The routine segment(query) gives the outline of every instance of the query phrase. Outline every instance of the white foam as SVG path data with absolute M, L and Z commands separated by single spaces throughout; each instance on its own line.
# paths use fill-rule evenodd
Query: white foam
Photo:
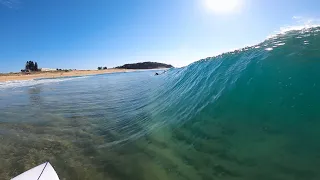
M 290 31 L 297 30 L 307 30 L 311 28 L 319 27 L 320 25 L 320 24 L 313 24 L 309 25 L 311 24 L 305 24 L 307 25 L 295 26 L 291 26 L 280 28 L 280 34 L 284 34 Z
M 279 43 L 274 45 L 281 46 L 285 45 L 285 43 L 284 43 Z
M 88 76 L 82 76 L 80 77 L 73 77 L 61 78 L 43 79 L 28 80 L 14 81 L 0 82 L 0 91 L 1 89 L 14 88 L 25 87 L 38 85 L 40 84 L 57 83 L 65 81 L 73 80 L 76 79 L 90 77 Z
M 296 30 L 299 31 L 303 30 L 308 31 L 312 28 L 319 27 L 320 27 L 320 21 L 317 19 L 313 19 L 311 18 L 307 19 L 300 16 L 295 16 L 292 18 L 299 21 L 296 22 L 300 24 L 298 25 L 294 25 L 282 27 L 281 26 L 280 30 L 276 31 L 275 34 L 270 35 L 266 38 L 269 39 L 275 38 L 280 35 L 285 34 L 288 32 Z

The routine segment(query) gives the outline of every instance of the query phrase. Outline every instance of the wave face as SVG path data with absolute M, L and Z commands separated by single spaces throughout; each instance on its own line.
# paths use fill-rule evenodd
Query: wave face
M 159 76 L 153 76 L 154 71 L 112 74 L 96 76 L 53 83 L 43 83 L 25 86 L 0 88 L 0 179 L 8 179 L 48 159 L 57 170 L 61 179 L 127 179 L 140 180 L 144 179 L 205 180 L 213 179 L 226 180 L 307 180 L 320 179 L 320 145 L 319 141 L 320 135 L 320 27 L 289 31 L 272 37 L 257 45 L 222 54 L 218 56 L 201 60 L 183 68 L 170 70 Z

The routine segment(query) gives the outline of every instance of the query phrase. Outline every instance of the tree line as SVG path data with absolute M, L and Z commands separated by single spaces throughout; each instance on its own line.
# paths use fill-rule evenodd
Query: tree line
M 25 67 L 25 69 L 23 70 L 28 71 L 39 71 L 38 67 L 38 63 L 36 62 L 31 61 L 27 61 Z
M 169 64 L 160 63 L 156 62 L 141 62 L 141 63 L 125 64 L 126 65 L 115 67 L 118 69 L 149 69 L 166 68 L 173 68 L 173 66 Z
M 106 67 L 99 67 L 96 69 L 101 70 L 106 70 L 108 68 Z

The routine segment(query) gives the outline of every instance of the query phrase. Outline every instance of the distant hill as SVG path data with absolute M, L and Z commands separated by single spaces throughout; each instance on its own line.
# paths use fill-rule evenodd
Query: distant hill
M 126 65 L 115 67 L 118 69 L 149 69 L 166 68 L 171 68 L 174 66 L 162 63 L 152 62 L 143 62 L 141 63 L 125 64 Z

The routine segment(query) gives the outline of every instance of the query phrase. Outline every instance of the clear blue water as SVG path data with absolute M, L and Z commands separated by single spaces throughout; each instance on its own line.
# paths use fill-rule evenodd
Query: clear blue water
M 184 68 L 172 69 L 160 76 L 154 76 L 155 71 L 121 73 L 84 77 L 4 83 L 0 84 L 0 179 L 9 179 L 45 161 L 50 161 L 57 171 L 61 179 L 92 179 L 141 180 L 145 179 L 200 180 L 316 180 L 320 178 L 320 130 L 320 27 L 295 31 L 291 31 L 266 40 L 258 45 L 198 61 Z

